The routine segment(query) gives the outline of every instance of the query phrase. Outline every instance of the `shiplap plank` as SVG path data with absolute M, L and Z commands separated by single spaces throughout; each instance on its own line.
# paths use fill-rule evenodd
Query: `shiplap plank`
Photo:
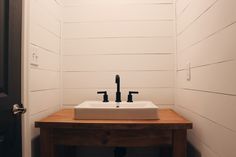
M 192 133 L 198 138 L 206 144 L 212 150 L 217 153 L 218 156 L 231 157 L 236 155 L 235 147 L 236 143 L 236 133 L 227 129 L 222 126 L 194 113 L 194 111 L 185 109 L 183 105 L 183 107 L 178 105 L 178 100 L 177 103 L 175 107 L 177 111 L 178 112 L 193 122 L 194 126 L 193 130 L 188 133 Z
M 31 44 L 30 47 L 30 55 L 31 57 L 29 59 L 29 63 L 31 63 L 33 59 L 33 53 L 35 53 L 35 51 L 33 50 L 37 49 L 38 60 L 37 62 L 38 66 L 31 65 L 31 67 L 43 69 L 50 70 L 59 71 L 60 65 L 60 57 L 59 55 L 48 51 L 37 46 Z
M 31 138 L 33 139 L 39 137 L 40 133 L 40 129 L 35 127 L 35 122 L 40 120 L 60 110 L 60 105 L 55 105 L 57 106 L 52 106 L 42 112 L 40 112 L 36 114 L 30 116 L 30 122 L 31 134 Z M 35 145 L 31 146 L 34 147 L 34 146 Z M 33 153 L 35 153 L 34 151 Z
M 30 107 L 30 115 L 33 115 L 46 110 L 51 107 L 55 106 L 59 106 L 60 104 L 60 94 L 59 90 L 46 90 L 48 91 L 44 91 L 30 92 L 29 95 L 29 103 L 31 104 Z
M 42 27 L 38 25 L 32 24 L 34 25 L 31 25 L 30 42 L 38 46 L 49 50 L 56 53 L 59 53 L 60 43 L 60 39 L 52 33 L 48 31 Z
M 203 65 L 220 62 L 223 61 L 234 59 L 236 59 L 236 52 L 235 54 L 236 46 L 235 42 L 236 30 L 236 24 L 233 25 L 220 32 L 198 44 L 180 53 L 178 53 L 178 69 L 182 69 L 187 67 L 185 67 L 188 62 L 190 62 L 193 67 Z
M 220 0 L 200 18 L 194 22 L 191 26 L 178 36 L 178 47 L 179 51 L 183 51 L 183 50 L 192 46 L 193 45 L 198 43 L 212 35 L 218 31 L 222 30 L 223 29 L 236 21 L 236 11 L 235 7 L 236 5 L 236 1 L 234 0 L 226 0 L 222 1 Z
M 59 78 L 60 80 L 59 69 L 60 59 L 59 55 L 60 51 L 61 21 L 62 17 L 61 12 L 61 6 L 54 0 L 30 0 L 29 4 L 30 9 L 29 30 L 30 37 L 29 41 L 30 45 L 29 50 L 29 59 L 28 57 L 29 64 L 31 63 L 32 51 L 32 46 L 37 48 L 38 62 L 38 67 L 33 66 L 29 66 L 29 77 L 29 90 L 28 94 L 29 104 L 29 124 L 30 126 L 29 135 L 32 140 L 29 150 L 33 150 L 25 153 L 26 156 L 37 155 L 38 144 L 37 146 L 34 139 L 38 137 L 39 133 L 39 129 L 35 129 L 35 121 L 43 118 L 59 110 L 61 106 L 60 89 L 53 89 L 55 88 L 59 88 Z
M 139 91 L 139 94 L 136 96 L 134 96 L 134 100 L 138 101 L 139 100 L 145 100 L 152 101 L 157 105 L 173 105 L 174 103 L 173 90 L 170 88 L 161 88 L 163 89 L 153 88 L 150 89 L 146 88 L 147 89 L 143 88 L 142 89 L 138 88 L 124 89 L 122 87 L 122 99 L 123 101 L 127 101 L 127 99 L 128 91 L 132 90 Z M 116 89 L 112 89 L 100 88 L 99 89 L 95 88 L 96 89 L 65 89 L 63 92 L 63 104 L 66 105 L 76 105 L 83 102 L 83 101 L 90 100 L 94 100 L 101 101 L 102 99 L 101 95 L 97 95 L 97 91 L 106 90 L 108 91 L 110 101 L 114 101 L 115 99 L 115 93 Z
M 174 19 L 174 8 L 173 4 L 145 5 L 122 5 L 107 3 L 102 3 L 99 5 L 86 5 L 74 7 L 67 7 L 63 9 L 64 21 L 65 22 L 72 22 L 91 21 L 104 21 L 125 20 L 159 20 Z
M 236 17 L 236 13 L 235 8 L 236 4 L 236 0 L 177 0 L 177 45 L 178 49 L 177 56 L 178 61 L 177 70 L 177 87 L 175 99 L 175 107 L 178 112 L 194 123 L 194 129 L 188 132 L 188 140 L 193 144 L 196 149 L 200 151 L 202 157 L 230 157 L 235 156 L 236 126 L 234 121 L 235 117 L 236 88 L 235 83 L 236 76 L 235 69 L 236 65 L 235 58 L 235 42 L 236 29 L 235 25 Z M 187 70 L 181 70 L 187 68 L 187 63 L 191 63 L 191 77 L 191 81 L 187 81 Z
M 46 9 L 43 7 L 39 7 L 37 2 L 36 1 L 32 1 L 32 3 L 30 5 L 30 13 L 31 11 L 30 18 L 31 16 L 30 21 L 32 26 L 32 24 L 37 24 L 45 28 L 49 31 L 53 33 L 59 37 L 60 37 L 60 21 L 56 19 L 55 18 L 54 16 L 47 13 L 47 9 Z
M 30 76 L 29 85 L 30 91 L 46 90 L 51 89 L 58 89 L 59 87 L 60 73 L 55 71 L 51 71 L 38 69 L 31 68 L 30 71 Z
M 189 142 L 193 145 L 194 145 L 195 149 L 200 152 L 201 156 L 202 157 L 218 157 L 218 156 L 212 149 L 200 140 L 199 139 L 198 137 L 191 132 L 188 132 L 187 137 Z
M 178 84 L 178 87 L 183 88 L 193 89 L 209 91 L 217 92 L 227 94 L 231 94 L 236 95 L 236 83 L 235 85 L 236 76 L 235 69 L 236 65 L 236 61 L 232 61 L 228 62 L 225 62 L 217 64 L 206 66 L 191 69 L 191 81 L 187 81 L 186 78 L 186 71 L 184 70 L 178 72 L 178 76 L 177 80 Z
M 178 33 L 180 33 L 181 32 L 202 14 L 218 0 L 192 0 L 188 7 L 185 10 L 178 19 L 177 26 Z M 205 3 L 204 4 L 204 5 L 201 4 Z
M 31 2 L 35 1 L 37 5 L 39 8 L 43 8 L 45 11 L 46 9 L 47 15 L 53 15 L 57 20 L 61 20 L 62 18 L 62 14 L 61 12 L 62 6 L 60 5 L 54 0 L 31 0 Z
M 170 37 L 158 37 L 154 38 L 112 38 L 106 39 L 108 38 L 92 39 L 87 39 L 67 40 L 63 40 L 62 45 L 62 50 L 64 55 L 81 54 L 105 54 L 103 53 L 110 54 L 127 54 L 133 53 L 131 54 L 154 53 L 171 53 L 175 52 L 174 43 L 174 38 Z
M 162 3 L 173 3 L 173 0 L 118 0 L 120 1 L 114 0 L 61 0 L 61 1 L 66 7 L 69 6 L 87 5 L 96 4 L 106 3 L 117 4 L 141 4 L 145 3 L 145 4 Z
M 236 125 L 235 121 L 236 117 L 235 113 L 236 109 L 236 105 L 235 104 L 236 100 L 236 96 L 231 96 L 225 95 L 206 92 L 188 90 L 180 89 L 178 89 L 175 96 L 181 99 L 178 99 L 178 103 L 190 110 L 192 110 L 196 113 L 211 120 L 220 125 L 230 129 L 236 132 Z
M 131 70 L 174 70 L 174 55 L 172 54 L 168 55 L 164 54 L 166 55 L 96 55 L 90 56 L 92 55 L 68 56 L 64 56 L 63 59 L 63 63 L 64 71 L 104 71 Z
M 119 74 L 121 78 L 121 87 L 123 88 L 144 87 L 154 88 L 155 87 L 173 87 L 174 85 L 174 75 L 173 71 L 129 71 L 125 72 L 64 72 L 63 75 L 64 89 L 70 88 L 74 89 L 75 88 L 110 88 L 115 87 L 115 82 L 114 84 L 116 74 Z
M 70 23 L 64 24 L 63 38 L 66 39 L 88 38 L 91 38 L 96 37 L 94 38 L 103 37 L 135 37 L 164 36 L 173 36 L 174 30 L 173 22 L 171 21 L 142 21 L 144 22 L 136 21 L 128 21 L 126 22 L 112 22 L 92 23 L 94 24 L 88 23 Z
M 176 14 L 178 15 L 178 19 L 180 17 L 184 10 L 189 4 L 192 0 L 178 0 L 176 3 Z
M 129 88 L 142 92 L 136 100 L 149 100 L 153 101 L 157 104 L 162 104 L 171 108 L 174 103 L 173 91 L 174 81 L 174 76 L 173 67 L 174 61 L 173 57 L 175 52 L 174 33 L 174 5 L 172 0 L 123 0 L 119 1 L 95 0 L 66 1 L 66 8 L 63 10 L 64 16 L 62 50 L 64 55 L 63 66 L 67 72 L 63 72 L 64 104 L 68 106 L 74 105 L 86 100 L 101 100 L 101 97 L 96 95 L 96 91 L 108 88 L 110 93 L 115 93 L 114 75 L 120 74 L 122 81 L 121 85 L 123 100 L 127 100 L 127 95 Z M 112 100 L 114 96 L 111 95 Z

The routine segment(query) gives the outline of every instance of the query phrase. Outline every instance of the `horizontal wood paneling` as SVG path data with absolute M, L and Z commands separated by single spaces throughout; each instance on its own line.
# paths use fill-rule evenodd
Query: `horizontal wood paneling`
M 187 29 L 179 36 L 178 37 L 178 47 L 179 51 L 183 51 L 185 49 L 192 46 L 192 45 L 197 43 L 207 38 L 217 32 L 223 29 L 236 21 L 235 11 L 236 1 L 234 0 L 230 0 L 222 1 L 220 0 L 199 19 L 192 24 L 192 26 Z
M 191 62 L 192 67 L 203 65 L 225 61 L 233 59 L 236 59 L 236 52 L 235 54 L 236 46 L 235 42 L 236 30 L 236 24 L 235 24 L 230 27 L 229 27 L 209 38 L 196 45 L 195 45 L 188 49 L 180 53 L 178 53 L 178 69 L 182 69 L 187 67 L 185 67 L 188 62 Z
M 89 5 L 94 4 L 107 3 L 122 4 L 141 4 L 146 3 L 144 4 L 161 3 L 173 3 L 173 0 L 118 0 L 120 1 L 114 0 L 61 0 L 62 3 L 66 6 L 74 6 L 86 4 L 91 4 Z
M 236 127 L 235 123 L 236 115 L 235 116 L 236 106 L 235 104 L 236 100 L 236 96 L 231 96 L 225 95 L 206 92 L 189 90 L 182 89 L 178 89 L 176 92 L 176 97 L 179 98 L 185 98 L 183 99 L 178 99 L 178 104 L 190 110 L 195 109 L 192 111 L 206 118 L 227 128 L 236 132 Z
M 127 101 L 127 99 L 128 91 L 132 90 L 136 90 L 139 91 L 139 95 L 134 96 L 134 100 L 138 101 L 139 100 L 144 100 L 153 101 L 155 104 L 160 105 L 173 105 L 174 103 L 173 90 L 172 88 L 161 88 L 163 89 L 155 88 L 134 88 L 126 89 L 122 88 L 122 99 L 123 101 Z M 101 95 L 97 95 L 97 91 L 106 90 L 108 91 L 110 101 L 114 101 L 115 99 L 115 93 L 116 89 L 99 88 L 96 88 L 92 89 L 65 89 L 63 92 L 64 98 L 63 103 L 65 106 L 70 105 L 75 105 L 87 100 L 95 100 L 99 101 L 103 100 Z
M 197 19 L 207 11 L 210 7 L 214 5 L 214 3 L 218 0 L 191 0 L 189 4 L 186 8 L 185 10 L 178 19 L 177 26 L 178 33 L 180 33 L 190 25 L 191 25 L 191 23 Z M 205 3 L 204 4 L 204 5 L 201 4 Z
M 122 71 L 137 70 L 174 70 L 174 55 L 164 54 L 166 55 L 92 55 L 66 56 L 64 56 L 63 64 L 64 71 L 115 71 L 124 70 Z
M 59 37 L 60 35 L 60 23 L 59 19 L 56 19 L 53 14 L 48 14 L 48 12 L 43 9 L 41 9 L 43 8 L 38 6 L 40 6 L 38 1 L 32 1 L 31 5 L 30 6 L 30 12 L 31 10 L 30 19 L 31 19 L 30 22 L 32 26 L 35 22 L 36 23 L 42 27 L 53 33 Z
M 59 71 L 60 65 L 60 56 L 58 54 L 50 52 L 37 46 L 31 44 L 30 47 L 30 56 L 34 56 L 33 55 L 32 53 L 36 53 L 32 50 L 36 48 L 37 50 L 38 59 L 37 60 L 38 66 L 36 67 L 31 65 L 31 67 L 33 67 L 43 69 L 55 71 Z M 29 63 L 31 63 L 32 58 L 30 57 L 29 59 Z
M 43 112 L 51 107 L 58 106 L 60 105 L 60 95 L 59 90 L 48 90 L 44 91 L 32 92 L 29 94 L 29 103 L 31 104 L 30 109 L 30 115 L 32 115 L 36 114 L 40 112 Z
M 107 38 L 83 39 L 67 40 L 63 40 L 62 45 L 62 50 L 64 55 L 79 54 L 133 54 L 154 53 L 174 53 L 175 50 L 174 45 L 174 38 L 172 37 L 154 37 L 138 38 L 132 37 L 134 38 Z
M 29 111 L 30 130 L 30 134 L 32 141 L 31 149 L 30 147 L 28 152 L 24 152 L 29 156 L 33 156 L 38 155 L 35 148 L 38 148 L 38 145 L 35 145 L 34 140 L 39 134 L 39 130 L 34 128 L 34 121 L 41 119 L 58 110 L 59 110 L 61 104 L 60 99 L 61 93 L 59 84 L 60 76 L 60 48 L 61 32 L 60 7 L 56 1 L 52 0 L 30 0 L 30 19 L 29 32 L 30 36 L 29 43 L 29 55 L 28 61 L 29 67 L 28 71 L 29 75 L 28 77 L 29 81 L 28 87 Z M 38 57 L 38 66 L 31 65 L 32 57 L 32 53 L 36 53 Z M 29 150 L 32 149 L 32 152 Z
M 178 62 L 176 80 L 177 87 L 175 101 L 175 109 L 194 123 L 194 130 L 188 132 L 188 139 L 200 152 L 202 157 L 229 157 L 236 156 L 235 146 L 236 136 L 236 126 L 234 121 L 236 108 L 236 86 L 235 82 L 236 76 L 235 69 L 236 65 L 235 54 L 235 37 L 236 29 L 235 25 L 236 17 L 236 1 L 232 0 L 190 0 L 186 4 L 187 0 L 183 1 L 177 1 L 177 6 L 180 6 L 179 14 L 177 16 L 177 30 L 178 34 L 177 41 L 178 52 L 177 57 Z M 187 81 L 187 74 L 186 67 L 187 63 L 191 63 L 191 80 Z
M 30 69 L 30 82 L 29 80 L 30 91 L 44 90 L 49 89 L 58 89 L 59 87 L 60 73 L 55 71 L 44 70 L 38 69 L 32 69 L 34 68 Z
M 201 157 L 214 157 L 218 156 L 215 152 L 210 149 L 212 148 L 210 148 L 198 138 L 196 138 L 198 137 L 191 132 L 188 132 L 187 137 L 188 137 L 188 141 L 193 145 L 195 146 L 197 150 L 201 153 Z
M 189 134 L 193 134 L 200 140 L 204 143 L 203 147 L 204 147 L 208 146 L 211 151 L 216 152 L 217 156 L 221 156 L 228 157 L 236 156 L 235 146 L 236 144 L 236 133 L 229 130 L 223 127 L 216 123 L 209 120 L 204 117 L 200 116 L 196 114 L 191 110 L 186 109 L 181 106 L 179 106 L 177 101 L 176 110 L 184 116 L 192 121 L 194 125 L 194 130 L 189 132 Z
M 53 15 L 54 18 L 59 20 L 62 19 L 62 6 L 60 5 L 59 4 L 56 0 L 31 0 L 32 3 L 33 1 L 37 2 L 37 7 L 40 8 L 46 12 L 48 16 Z
M 168 36 L 172 36 L 174 32 L 173 22 L 171 21 L 154 21 L 148 22 L 144 21 L 140 22 L 134 21 L 130 21 L 128 22 L 112 22 L 92 23 L 94 24 L 88 23 L 74 23 L 64 24 L 63 28 L 64 26 L 63 38 L 68 39 L 86 38 L 111 37 L 137 37 Z
M 177 1 L 176 6 L 176 14 L 178 15 L 177 18 L 178 19 L 188 6 L 191 2 L 193 0 L 175 0 Z
M 31 31 L 30 42 L 33 44 L 46 49 L 55 53 L 59 53 L 60 43 L 60 39 L 52 33 L 48 31 L 42 27 L 38 25 L 35 24 L 31 26 Z
M 174 7 L 173 0 L 122 0 L 118 1 L 112 0 L 76 0 L 64 1 L 65 8 L 63 10 L 64 18 L 62 43 L 63 59 L 63 74 L 64 104 L 68 106 L 76 104 L 86 100 L 102 100 L 97 98 L 96 93 L 98 88 L 108 89 L 113 91 L 109 95 L 115 92 L 114 89 L 115 87 L 114 78 L 116 74 L 120 74 L 121 78 L 121 85 L 122 93 L 134 88 L 140 91 L 145 91 L 140 95 L 138 100 L 149 100 L 158 102 L 158 104 L 173 105 L 174 69 L 175 46 Z M 125 100 L 127 95 L 123 94 Z
M 104 21 L 125 20 L 153 20 L 174 19 L 174 8 L 173 4 L 153 4 L 147 5 L 143 4 L 137 5 L 139 4 L 129 5 L 123 5 L 108 3 L 103 3 L 101 2 L 97 5 L 85 5 L 74 7 L 67 7 L 63 9 L 64 21 L 67 22 L 71 22 L 92 21 Z
M 40 133 L 40 129 L 35 127 L 35 122 L 40 120 L 56 112 L 60 109 L 60 105 L 56 105 L 56 106 L 49 107 L 48 109 L 43 111 L 44 112 L 40 112 L 31 116 L 30 123 L 32 141 L 35 139 L 33 138 L 39 137 Z M 32 152 L 33 154 L 37 154 L 39 152 Z M 35 146 L 34 144 L 33 147 L 35 147 Z M 38 145 L 36 146 L 37 148 L 38 146 Z
M 195 89 L 209 91 L 217 92 L 221 93 L 228 94 L 236 95 L 236 83 L 235 85 L 236 76 L 235 69 L 236 65 L 236 61 L 229 61 L 231 62 L 226 62 L 218 64 L 196 68 L 191 69 L 191 81 L 186 81 L 186 71 L 179 71 L 177 80 L 178 82 L 178 87 L 181 88 Z
M 115 74 L 119 74 L 121 78 L 121 88 L 149 87 L 149 88 L 160 87 L 173 87 L 174 85 L 173 71 L 129 71 L 127 72 L 64 72 L 63 74 L 64 88 L 109 88 L 116 87 L 115 82 Z

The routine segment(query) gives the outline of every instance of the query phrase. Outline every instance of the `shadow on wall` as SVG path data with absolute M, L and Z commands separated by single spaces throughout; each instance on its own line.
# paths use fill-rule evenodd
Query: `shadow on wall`
M 114 153 L 113 152 L 114 148 L 110 148 L 86 147 L 71 147 L 57 146 L 56 149 L 56 157 L 105 157 L 113 157 Z M 171 157 L 171 147 L 164 147 L 162 148 L 128 148 L 127 151 L 127 155 L 124 157 Z M 40 157 L 40 141 L 39 137 L 37 137 L 32 140 L 32 157 Z M 201 157 L 201 153 L 197 150 L 189 143 L 188 142 L 187 153 L 187 157 Z M 165 156 L 161 155 L 165 153 Z
M 37 137 L 33 139 L 32 138 L 31 145 L 31 150 L 32 154 L 31 157 L 40 157 L 40 140 L 39 136 Z
M 197 150 L 194 148 L 194 146 L 189 143 L 188 142 L 187 153 L 188 154 L 187 157 L 201 157 L 201 153 Z

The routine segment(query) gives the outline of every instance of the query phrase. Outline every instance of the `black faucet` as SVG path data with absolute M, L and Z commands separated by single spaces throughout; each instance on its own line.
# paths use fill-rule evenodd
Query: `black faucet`
M 118 75 L 116 75 L 115 82 L 117 85 L 116 98 L 115 102 L 121 102 L 121 98 L 120 85 L 120 76 Z
M 103 97 L 103 102 L 109 102 L 107 91 L 98 91 L 97 94 L 104 94 Z
M 133 95 L 131 94 L 139 94 L 139 92 L 135 91 L 130 91 L 128 97 L 127 102 L 133 102 Z

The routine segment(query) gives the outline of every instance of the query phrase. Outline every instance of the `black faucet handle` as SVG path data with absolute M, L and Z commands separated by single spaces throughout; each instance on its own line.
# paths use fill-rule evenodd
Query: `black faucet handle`
M 139 92 L 135 91 L 129 91 L 127 102 L 133 102 L 133 95 L 131 94 L 139 94 Z
M 129 94 L 139 94 L 139 92 L 137 91 L 129 91 Z
M 109 102 L 108 97 L 107 91 L 98 91 L 97 94 L 104 94 L 103 97 L 103 102 Z
M 97 94 L 107 94 L 107 91 L 98 91 Z

